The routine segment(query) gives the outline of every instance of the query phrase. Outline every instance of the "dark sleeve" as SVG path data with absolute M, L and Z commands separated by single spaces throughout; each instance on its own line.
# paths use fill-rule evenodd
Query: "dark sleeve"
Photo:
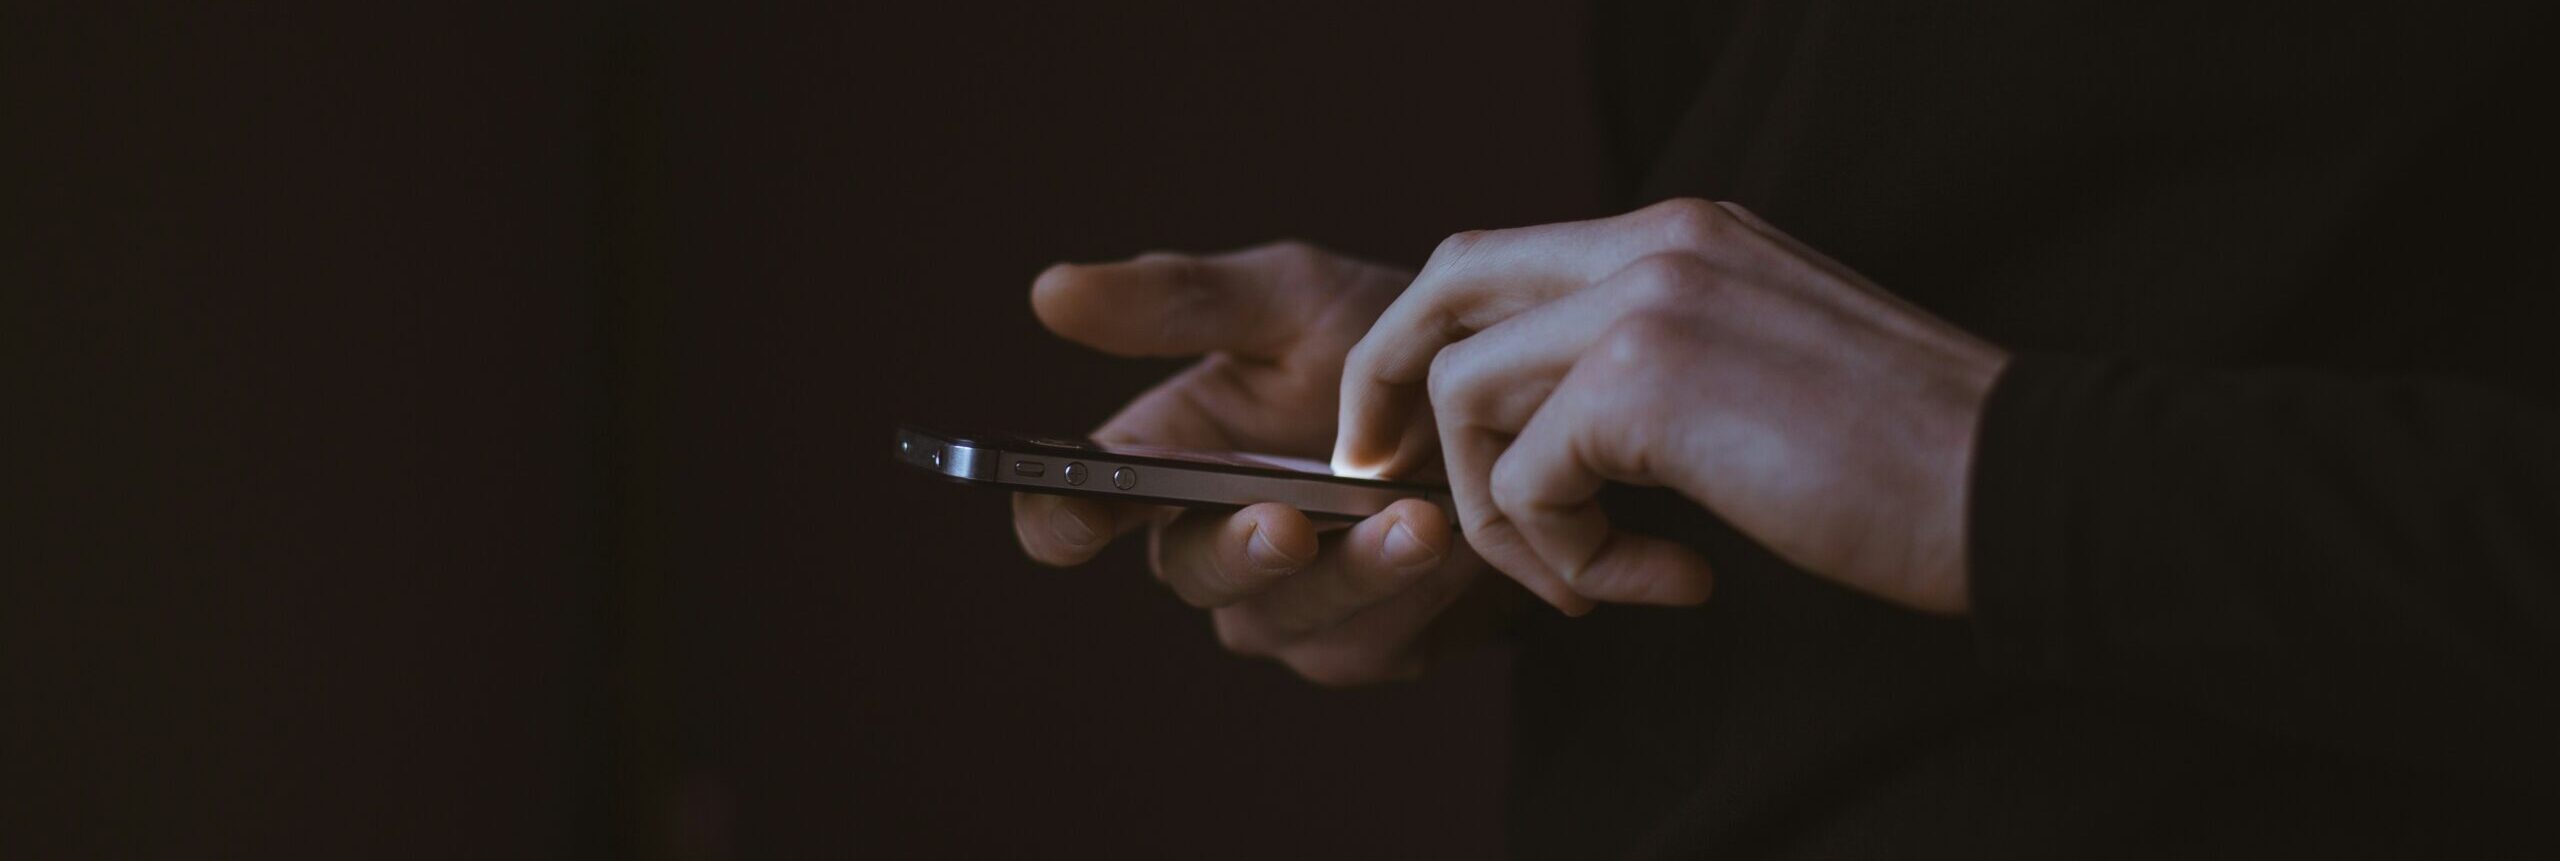
M 2364 380 L 2290 372 L 2220 372 L 2046 355 L 2018 356 L 1991 394 L 1978 442 L 1970 526 L 1974 609 L 1986 659 L 2016 673 L 2173 704 L 2284 736 L 2424 765 L 2509 777 L 2560 765 L 2560 414 L 2516 394 L 2450 380 Z

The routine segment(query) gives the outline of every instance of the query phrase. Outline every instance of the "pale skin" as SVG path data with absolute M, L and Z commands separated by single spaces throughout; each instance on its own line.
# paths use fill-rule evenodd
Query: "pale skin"
M 1349 684 L 1405 678 L 1489 632 L 1524 603 L 1512 582 L 1570 616 L 1601 602 L 1683 605 L 1706 601 L 1713 580 L 1704 560 L 1678 542 L 1612 529 L 1595 500 L 1608 482 L 1668 487 L 1699 503 L 1807 572 L 1916 610 L 1953 615 L 1967 611 L 1966 486 L 1982 405 L 2008 354 L 1904 302 L 1736 205 L 1677 199 L 1608 219 L 1453 235 L 1415 276 L 1289 242 L 1210 257 L 1151 255 L 1123 263 L 1053 267 L 1034 284 L 1033 308 L 1054 332 L 1109 353 L 1138 356 L 1204 355 L 1199 363 L 1141 396 L 1095 433 L 1098 438 L 1322 456 L 1329 448 L 1338 469 L 1393 475 L 1446 473 L 1466 538 L 1433 507 L 1409 500 L 1339 533 L 1322 536 L 1300 512 L 1267 503 L 1229 514 L 1184 512 L 1049 496 L 1016 496 L 1015 530 L 1031 557 L 1056 566 L 1084 562 L 1119 534 L 1148 529 L 1154 573 L 1187 602 L 1210 610 L 1221 641 L 1237 652 L 1274 658 L 1318 683 Z

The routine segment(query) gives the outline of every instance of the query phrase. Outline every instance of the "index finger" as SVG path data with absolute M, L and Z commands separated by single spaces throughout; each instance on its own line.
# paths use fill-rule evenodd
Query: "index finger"
M 1030 298 L 1035 313 L 1045 326 L 1063 337 L 1104 352 L 1127 357 L 1181 357 L 1223 351 L 1258 359 L 1277 359 L 1302 335 L 1320 281 L 1332 277 L 1323 267 L 1348 264 L 1303 243 L 1281 242 L 1220 254 L 1201 256 L 1159 252 L 1112 264 L 1054 264 L 1035 278 Z

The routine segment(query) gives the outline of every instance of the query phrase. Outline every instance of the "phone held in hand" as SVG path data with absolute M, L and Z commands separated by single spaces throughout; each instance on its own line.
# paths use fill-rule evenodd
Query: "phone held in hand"
M 1421 498 L 1441 508 L 1455 523 L 1456 511 L 1445 486 L 1337 475 L 1323 462 L 1284 456 L 972 433 L 957 434 L 905 425 L 897 433 L 896 459 L 951 480 L 1017 491 L 1094 497 L 1196 508 L 1233 509 L 1264 502 L 1286 503 L 1314 519 L 1357 520 L 1376 514 L 1400 499 Z

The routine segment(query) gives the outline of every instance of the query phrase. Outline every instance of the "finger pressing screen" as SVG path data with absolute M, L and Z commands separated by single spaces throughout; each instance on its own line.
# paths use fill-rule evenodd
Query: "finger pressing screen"
M 1417 441 L 1405 429 L 1419 412 L 1429 365 L 1442 348 L 1521 313 L 1585 289 L 1640 258 L 1685 248 L 1696 233 L 1701 208 L 1729 217 L 1708 204 L 1659 205 L 1612 218 L 1504 230 L 1461 233 L 1443 242 L 1408 289 L 1388 308 L 1347 357 L 1342 384 L 1338 435 L 1333 459 L 1336 470 L 1373 475 L 1414 459 L 1403 447 Z

